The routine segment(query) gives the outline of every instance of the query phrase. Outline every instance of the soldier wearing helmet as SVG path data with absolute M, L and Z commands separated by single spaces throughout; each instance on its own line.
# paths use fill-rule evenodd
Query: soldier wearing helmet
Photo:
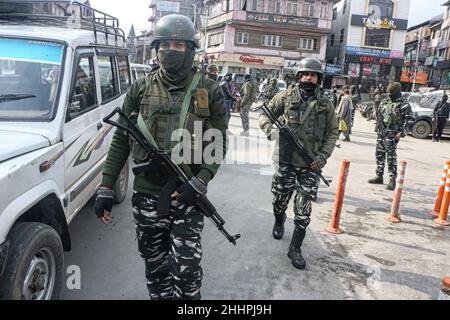
M 263 102 L 268 104 L 277 93 L 278 93 L 279 89 L 277 83 L 278 85 L 278 79 L 274 77 L 273 77 L 268 84 L 264 85 L 262 92 L 262 94 Z
M 216 65 L 209 65 L 206 69 L 206 73 L 208 78 L 214 81 L 217 81 L 219 69 L 218 68 Z
M 406 136 L 407 132 L 407 118 L 410 112 L 410 106 L 402 97 L 400 83 L 392 82 L 388 86 L 387 91 L 389 98 L 382 101 L 379 107 L 379 112 L 375 112 L 382 118 L 378 119 L 376 128 L 378 133 L 376 148 L 376 161 L 377 165 L 376 172 L 376 176 L 368 181 L 371 184 L 383 184 L 383 178 L 386 159 L 389 175 L 389 182 L 387 186 L 387 190 L 395 190 L 397 174 L 397 146 L 401 138 Z M 384 130 L 380 130 L 379 125 L 382 125 Z
M 223 95 L 221 89 L 215 81 L 203 78 L 201 71 L 193 67 L 195 48 L 199 48 L 199 43 L 195 36 L 195 29 L 191 20 L 185 16 L 175 14 L 165 16 L 157 22 L 151 47 L 155 49 L 159 65 L 146 78 L 135 81 L 127 93 L 122 110 L 132 121 L 136 122 L 141 131 L 146 132 L 150 143 L 169 154 L 182 143 L 178 136 L 173 134 L 178 128 L 183 129 L 182 153 L 191 155 L 201 153 L 200 161 L 192 162 L 190 157 L 181 159 L 183 169 L 197 185 L 202 184 L 206 187 L 209 181 L 215 176 L 220 164 L 217 160 L 205 162 L 202 155 L 206 147 L 226 152 L 226 142 L 225 135 L 227 124 Z M 139 252 L 144 260 L 148 291 L 151 299 L 199 299 L 202 279 L 202 270 L 200 266 L 202 251 L 200 239 L 203 226 L 203 216 L 200 209 L 193 205 L 196 193 L 189 183 L 181 184 L 162 174 L 157 167 L 153 170 L 135 175 L 132 202 Z M 116 130 L 111 145 L 103 172 L 102 184 L 98 192 L 95 207 L 96 215 L 106 224 L 110 222 L 114 193 L 112 189 L 130 153 L 136 163 L 143 163 L 149 161 L 147 153 L 135 141 L 120 130 Z M 202 142 L 203 134 L 194 135 L 194 127 L 202 129 L 203 133 L 209 128 L 213 128 L 224 136 L 209 143 Z M 190 139 L 186 139 L 186 132 Z
M 284 137 L 282 131 L 278 136 L 274 159 L 277 169 L 272 181 L 272 191 L 274 195 L 273 206 L 275 221 L 272 234 L 275 239 L 281 239 L 284 234 L 284 223 L 286 219 L 286 210 L 293 194 L 295 191 L 294 210 L 295 216 L 294 221 L 295 227 L 288 250 L 288 255 L 294 268 L 303 269 L 307 266 L 302 254 L 301 247 L 306 233 L 306 229 L 310 222 L 310 216 L 312 211 L 311 202 L 316 196 L 319 184 L 319 179 L 316 172 L 325 166 L 335 147 L 338 135 L 338 124 L 333 104 L 322 92 L 321 83 L 323 76 L 322 65 L 317 59 L 307 58 L 301 61 L 296 74 L 298 83 L 279 93 L 271 100 L 268 106 L 277 117 L 282 117 L 282 121 L 295 132 L 306 149 L 315 160 L 312 165 L 308 165 L 294 149 L 291 142 Z M 269 139 L 274 139 L 271 122 L 265 114 L 261 114 L 259 119 L 260 127 L 267 135 Z
M 257 88 L 256 84 L 252 80 L 250 74 L 244 74 L 244 82 L 240 90 L 240 96 L 242 97 L 240 114 L 243 130 L 240 134 L 242 136 L 249 136 L 249 112 L 252 104 L 255 102 L 256 98 Z

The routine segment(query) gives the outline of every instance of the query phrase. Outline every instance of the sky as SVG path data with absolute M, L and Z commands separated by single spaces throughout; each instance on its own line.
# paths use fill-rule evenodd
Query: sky
M 140 30 L 149 28 L 149 22 L 147 21 L 150 15 L 150 10 L 148 7 L 150 3 L 150 0 L 120 0 L 116 1 L 110 0 L 90 0 L 91 5 L 95 8 L 118 18 L 121 27 L 127 35 L 132 24 L 136 27 L 136 35 L 140 34 Z M 444 7 L 441 6 L 446 0 L 411 0 L 409 22 L 408 27 L 413 26 L 430 19 L 444 12 Z

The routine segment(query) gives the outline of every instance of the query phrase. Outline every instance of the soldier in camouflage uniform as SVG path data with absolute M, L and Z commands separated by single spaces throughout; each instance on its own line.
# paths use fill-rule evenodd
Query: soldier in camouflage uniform
M 264 103 L 268 104 L 277 93 L 278 93 L 279 89 L 277 85 L 278 81 L 276 78 L 272 78 L 270 82 L 264 86 L 262 91 L 263 103 Z
M 389 95 L 389 98 L 382 101 L 379 107 L 382 121 L 377 121 L 378 124 L 383 124 L 386 135 L 383 136 L 377 125 L 377 132 L 378 130 L 376 149 L 376 160 L 377 164 L 376 175 L 374 178 L 369 180 L 369 184 L 383 184 L 383 178 L 386 159 L 390 178 L 387 188 L 389 190 L 395 190 L 397 174 L 397 145 L 401 138 L 406 136 L 407 132 L 407 117 L 410 112 L 410 107 L 408 103 L 403 100 L 401 93 L 401 84 L 393 82 L 388 87 L 387 91 Z
M 193 68 L 195 49 L 199 47 L 199 43 L 195 36 L 195 29 L 191 20 L 185 16 L 173 14 L 163 17 L 157 22 L 153 40 L 151 45 L 156 51 L 160 66 L 152 71 L 147 77 L 133 83 L 124 101 L 123 110 L 133 121 L 138 117 L 143 120 L 159 149 L 169 153 L 178 142 L 169 140 L 174 130 L 183 127 L 193 136 L 194 123 L 204 131 L 209 128 L 218 129 L 224 136 L 227 128 L 227 121 L 222 90 L 214 80 L 204 79 L 204 84 L 190 84 L 200 80 L 201 71 Z M 202 257 L 201 240 L 204 218 L 199 208 L 193 205 L 195 193 L 193 189 L 188 183 L 179 186 L 157 169 L 136 175 L 134 180 L 132 204 L 138 243 L 138 249 L 145 262 L 145 272 L 150 299 L 200 299 L 200 292 L 202 277 L 200 262 Z M 97 216 L 106 224 L 111 220 L 110 213 L 114 194 L 111 189 L 115 182 L 130 153 L 137 164 L 148 161 L 147 155 L 141 147 L 121 130 L 116 130 L 111 144 L 103 174 L 102 184 L 97 194 L 95 209 Z M 191 171 L 193 178 L 206 186 L 216 173 L 221 163 L 205 164 L 204 160 L 199 164 L 184 163 L 188 169 L 183 168 L 185 172 Z M 201 104 L 198 97 L 200 86 L 208 92 L 206 103 Z M 216 143 L 215 148 L 226 150 L 226 139 Z M 185 119 L 181 119 L 181 107 L 188 107 Z M 191 99 L 184 99 L 186 94 L 192 95 Z
M 295 190 L 296 194 L 294 202 L 294 220 L 295 228 L 288 251 L 288 255 L 294 268 L 304 269 L 306 264 L 301 252 L 301 247 L 306 233 L 306 229 L 310 222 L 310 216 L 312 211 L 311 200 L 316 196 L 319 184 L 319 179 L 316 172 L 319 168 L 323 168 L 334 150 L 338 135 L 338 124 L 333 104 L 322 92 L 320 85 L 323 78 L 322 64 L 317 59 L 307 58 L 301 61 L 297 73 L 298 83 L 279 93 L 269 102 L 269 107 L 277 117 L 282 116 L 283 122 L 295 132 L 309 153 L 315 160 L 311 166 L 307 165 L 281 131 L 279 134 L 274 159 L 277 170 L 273 178 L 272 187 L 275 222 L 272 233 L 275 239 L 281 239 L 284 234 L 284 223 L 286 219 L 286 209 Z M 269 119 L 265 114 L 261 114 L 259 120 L 260 127 L 267 134 L 269 139 L 273 139 L 272 125 Z
M 250 75 L 246 74 L 244 77 L 244 83 L 240 91 L 241 99 L 241 109 L 240 114 L 242 122 L 243 132 L 239 135 L 244 136 L 249 136 L 249 113 L 251 106 L 255 100 L 256 96 L 256 85 L 251 79 Z

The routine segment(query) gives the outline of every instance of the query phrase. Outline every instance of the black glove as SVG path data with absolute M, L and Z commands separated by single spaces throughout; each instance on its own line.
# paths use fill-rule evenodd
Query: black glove
M 177 200 L 182 203 L 189 205 L 194 205 L 197 200 L 207 193 L 207 189 L 206 185 L 201 182 L 198 178 L 193 177 L 188 181 L 181 185 L 177 190 L 180 194 Z
M 315 157 L 314 156 L 314 160 L 316 160 L 318 162 L 320 169 L 323 169 L 325 166 L 327 162 L 327 159 L 324 157 L 320 155 L 319 155 Z
M 95 213 L 98 218 L 102 218 L 104 216 L 104 212 L 105 210 L 109 212 L 111 212 L 113 204 L 114 192 L 112 189 L 99 189 L 97 192 L 94 209 Z

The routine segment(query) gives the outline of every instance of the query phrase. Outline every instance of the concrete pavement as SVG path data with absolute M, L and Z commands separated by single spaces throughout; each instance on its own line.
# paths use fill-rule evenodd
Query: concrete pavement
M 312 221 L 303 246 L 307 269 L 302 272 L 293 268 L 286 254 L 293 228 L 292 203 L 288 211 L 285 237 L 278 242 L 270 236 L 273 223 L 270 186 L 271 182 L 270 149 L 255 145 L 258 136 L 263 137 L 257 126 L 257 113 L 251 113 L 251 136 L 238 141 L 241 145 L 230 153 L 240 164 L 225 163 L 211 184 L 208 193 L 210 198 L 226 221 L 227 230 L 231 233 L 241 233 L 242 237 L 233 248 L 208 220 L 203 235 L 203 258 L 204 280 L 202 294 L 205 299 L 437 299 L 442 278 L 450 273 L 450 228 L 437 227 L 426 213 L 433 207 L 436 187 L 440 177 L 444 161 L 450 159 L 450 140 L 440 143 L 406 137 L 399 144 L 399 158 L 408 161 L 403 198 L 400 209 L 403 223 L 395 225 L 384 220 L 391 207 L 393 193 L 380 186 L 369 185 L 366 181 L 375 174 L 375 141 L 374 124 L 357 115 L 352 142 L 341 142 L 342 148 L 336 149 L 323 174 L 334 179 L 329 189 L 321 185 L 317 202 L 313 204 Z M 66 265 L 80 265 L 82 276 L 82 290 L 64 290 L 62 299 L 147 299 L 143 263 L 138 254 L 130 207 L 131 190 L 124 203 L 113 208 L 114 223 L 106 228 L 94 218 L 92 201 L 70 225 L 74 250 L 66 255 Z M 324 231 L 330 220 L 337 184 L 340 162 L 347 158 L 351 163 L 340 226 L 346 231 L 341 235 L 331 235 Z M 241 129 L 239 116 L 234 113 L 230 124 L 231 138 L 236 140 Z M 259 153 L 259 161 L 244 161 L 246 153 L 254 155 Z M 244 150 L 241 141 L 251 142 Z

